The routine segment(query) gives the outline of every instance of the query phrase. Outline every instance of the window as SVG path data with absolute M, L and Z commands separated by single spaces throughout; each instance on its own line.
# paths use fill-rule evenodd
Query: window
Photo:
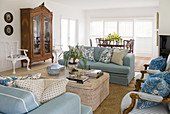
M 76 20 L 66 19 L 61 19 L 61 42 L 62 48 L 64 51 L 69 50 L 68 46 L 70 45 L 73 46 L 76 44 L 77 38 L 77 22 Z
M 105 21 L 104 24 L 104 35 L 106 38 L 108 34 L 112 33 L 113 35 L 114 32 L 117 33 L 117 22 L 115 21 Z
M 154 31 L 155 29 L 153 27 L 153 18 L 149 17 L 148 18 L 144 17 L 146 18 L 126 19 L 127 18 L 116 19 L 109 19 L 105 18 L 101 19 L 101 18 L 96 19 L 92 19 L 90 23 L 90 37 L 92 40 L 93 46 L 97 45 L 96 44 L 96 38 L 102 38 L 102 37 L 106 38 L 109 33 L 113 34 L 114 32 L 121 36 L 123 39 L 124 40 L 134 39 L 135 41 L 134 48 L 134 52 L 136 56 L 142 56 L 153 57 L 153 50 L 154 44 L 153 46 L 154 36 Z
M 132 39 L 133 35 L 133 21 L 120 21 L 119 24 L 119 35 L 123 37 L 131 37 Z

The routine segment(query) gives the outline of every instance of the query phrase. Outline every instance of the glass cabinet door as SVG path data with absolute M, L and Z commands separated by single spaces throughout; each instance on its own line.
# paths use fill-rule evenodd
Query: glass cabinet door
M 41 54 L 41 50 L 40 47 L 41 49 L 40 44 L 40 16 L 35 16 L 37 17 L 33 17 L 33 51 L 34 55 L 40 55 Z
M 50 19 L 45 16 L 44 17 L 44 52 L 46 53 L 50 53 L 50 41 L 51 43 L 50 39 L 51 41 L 50 30 Z

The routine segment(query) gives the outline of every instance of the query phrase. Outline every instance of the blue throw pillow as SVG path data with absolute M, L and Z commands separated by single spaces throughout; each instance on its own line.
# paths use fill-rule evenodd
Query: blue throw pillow
M 108 63 L 110 63 L 110 61 L 112 54 L 112 50 L 106 49 L 101 53 L 100 57 L 99 62 Z
M 157 58 L 152 60 L 149 65 L 149 69 L 153 70 L 157 70 L 164 71 L 166 67 L 166 58 L 159 57 Z
M 151 77 L 149 78 L 154 77 L 152 78 L 157 77 L 164 79 L 170 86 L 170 71 L 165 71 L 167 72 L 160 73 L 153 75 L 149 76 Z
M 87 60 L 94 61 L 95 63 L 94 54 L 94 48 L 90 48 L 88 49 L 84 49 L 84 50 L 83 54 Z
M 12 76 L 0 76 L 0 84 L 3 85 L 8 86 L 15 87 L 15 83 L 14 82 L 15 80 L 19 80 L 32 79 L 39 79 L 41 77 L 41 73 L 37 73 L 37 74 L 25 76 L 16 77 Z
M 141 87 L 141 92 L 147 93 L 149 94 L 158 95 L 163 97 L 167 97 L 170 93 L 170 87 L 168 83 L 163 79 L 159 77 L 149 77 L 145 82 L 142 88 Z M 139 99 L 137 104 L 137 108 L 140 109 L 146 108 L 158 105 L 160 103 L 151 102 L 143 100 L 141 100 Z

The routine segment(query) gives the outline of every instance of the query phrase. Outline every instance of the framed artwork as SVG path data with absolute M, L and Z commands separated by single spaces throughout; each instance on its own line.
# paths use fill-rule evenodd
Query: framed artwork
M 6 25 L 4 29 L 5 34 L 9 36 L 13 34 L 13 27 L 10 25 Z
M 11 23 L 13 20 L 13 15 L 9 12 L 7 12 L 6 14 L 5 12 L 4 19 L 7 23 Z

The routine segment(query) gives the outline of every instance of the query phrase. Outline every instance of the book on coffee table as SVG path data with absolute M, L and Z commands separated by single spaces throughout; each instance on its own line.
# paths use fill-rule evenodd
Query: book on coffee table
M 68 77 L 66 78 L 73 81 L 77 81 L 75 82 L 80 83 L 82 84 L 86 82 L 89 78 L 88 76 L 79 76 L 71 75 Z
M 98 78 L 103 75 L 103 74 L 102 70 L 98 70 L 92 69 L 86 72 L 86 76 L 88 76 L 94 78 Z

